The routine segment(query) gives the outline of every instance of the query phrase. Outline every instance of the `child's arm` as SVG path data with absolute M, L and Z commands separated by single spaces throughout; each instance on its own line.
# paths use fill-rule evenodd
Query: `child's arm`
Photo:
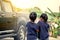
M 39 30 L 35 30 L 37 31 L 37 36 L 39 40 L 40 38 L 40 31 Z

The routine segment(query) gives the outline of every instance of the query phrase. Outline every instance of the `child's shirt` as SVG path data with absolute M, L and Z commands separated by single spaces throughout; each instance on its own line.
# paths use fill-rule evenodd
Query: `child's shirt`
M 27 40 L 36 40 L 37 36 L 37 31 L 36 31 L 38 28 L 37 24 L 30 22 L 28 22 L 26 26 L 27 28 Z
M 37 36 L 39 36 L 41 40 L 44 40 L 48 38 L 49 36 L 48 32 L 49 28 L 49 27 L 48 23 L 42 22 L 44 21 L 39 21 L 38 24 L 40 33 L 39 31 L 39 34 L 41 34 Z

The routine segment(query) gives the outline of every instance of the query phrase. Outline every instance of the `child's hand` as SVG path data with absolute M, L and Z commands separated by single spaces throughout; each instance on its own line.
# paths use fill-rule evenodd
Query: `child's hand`
M 35 30 L 38 32 L 39 32 L 39 30 Z

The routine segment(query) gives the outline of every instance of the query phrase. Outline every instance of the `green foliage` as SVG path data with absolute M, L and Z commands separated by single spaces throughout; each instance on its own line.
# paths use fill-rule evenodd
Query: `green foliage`
M 50 12 L 51 15 L 55 17 L 55 14 L 48 8 L 47 8 Z
M 51 9 L 47 8 L 49 12 L 45 11 L 45 13 L 46 13 L 50 16 L 52 16 L 48 18 L 52 18 L 49 20 L 51 21 L 58 24 L 58 28 L 55 28 L 53 33 L 54 37 L 57 37 L 58 34 L 60 34 L 59 29 L 60 31 L 60 12 L 53 12 Z
M 45 13 L 47 13 L 48 15 L 51 16 L 51 20 L 52 20 L 57 23 L 59 21 L 59 18 L 60 18 L 60 12 L 53 12 L 51 9 L 47 8 L 49 10 L 49 12 L 45 11 Z M 55 21 L 55 20 L 57 20 Z M 50 13 L 49 13 L 50 12 Z M 58 23 L 59 24 L 59 23 Z

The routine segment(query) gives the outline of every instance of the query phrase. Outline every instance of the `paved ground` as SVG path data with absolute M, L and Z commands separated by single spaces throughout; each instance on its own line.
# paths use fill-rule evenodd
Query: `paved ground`
M 49 40 L 60 40 L 60 37 L 57 38 L 49 37 Z

